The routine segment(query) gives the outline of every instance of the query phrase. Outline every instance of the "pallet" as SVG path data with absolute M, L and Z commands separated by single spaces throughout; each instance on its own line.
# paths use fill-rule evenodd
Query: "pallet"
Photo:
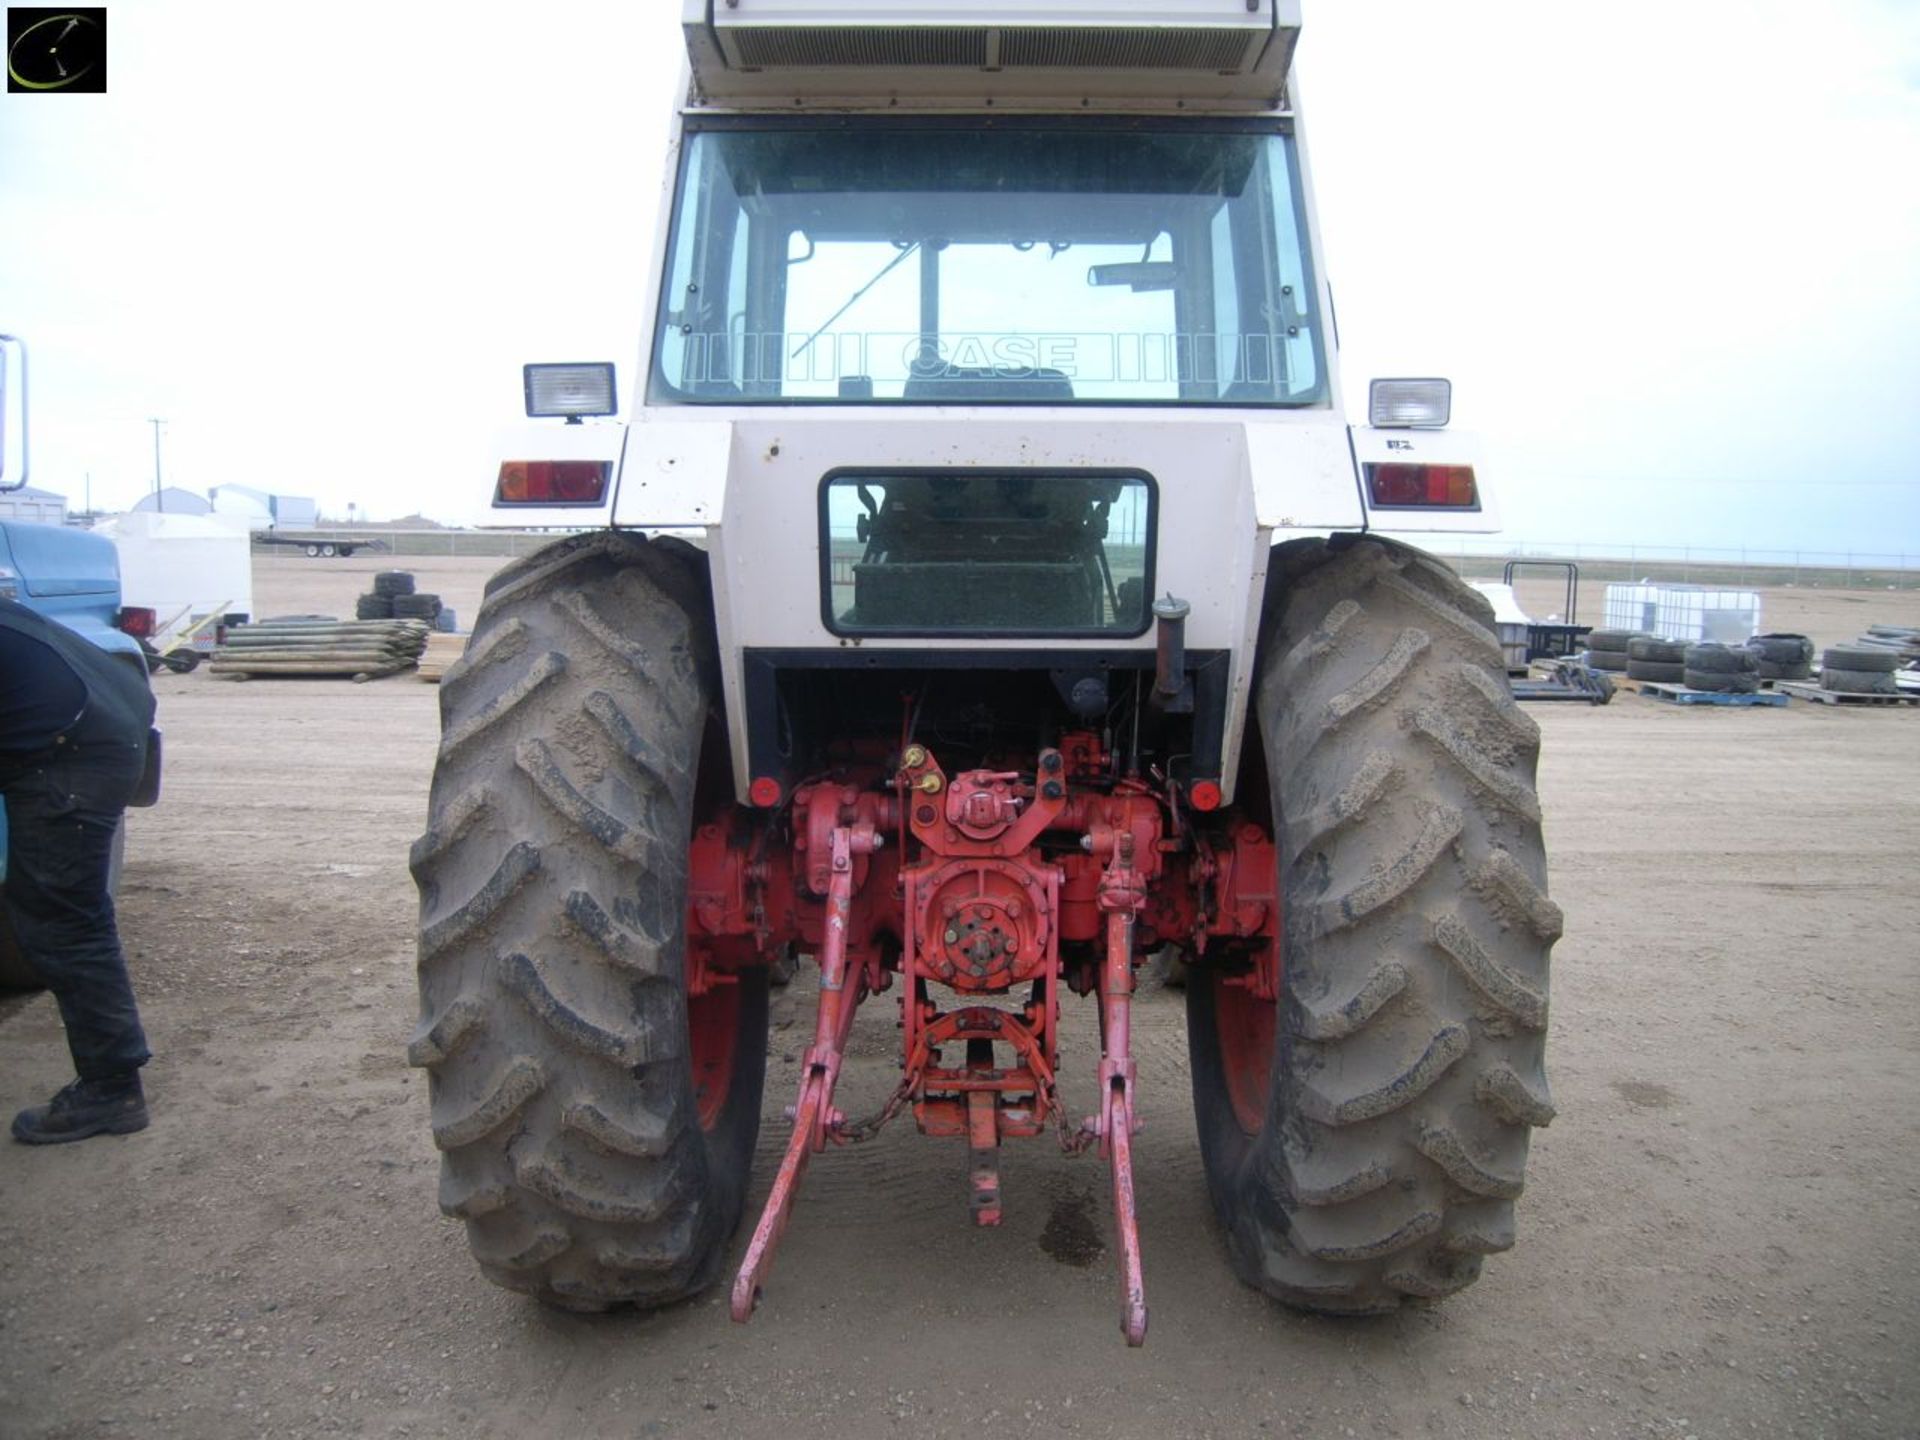
M 1777 683 L 1778 690 L 1803 700 L 1829 705 L 1879 706 L 1883 707 L 1920 706 L 1920 694 L 1880 695 L 1830 691 L 1810 682 L 1782 681 Z
M 1639 693 L 1673 703 L 1690 705 L 1755 706 L 1780 707 L 1788 704 L 1788 695 L 1777 690 L 1739 693 L 1698 690 L 1670 683 L 1639 680 L 1631 683 Z

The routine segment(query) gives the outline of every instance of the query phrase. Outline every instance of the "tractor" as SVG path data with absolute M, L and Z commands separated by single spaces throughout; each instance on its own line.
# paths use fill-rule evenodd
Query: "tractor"
M 1198 1163 L 1238 1275 L 1290 1306 L 1372 1314 L 1459 1291 L 1512 1242 L 1531 1131 L 1554 1114 L 1543 1069 L 1548 957 L 1562 920 L 1547 891 L 1535 773 L 1539 733 L 1512 701 L 1488 605 L 1443 562 L 1375 531 L 1456 533 L 1498 529 L 1476 443 L 1449 425 L 1446 380 L 1373 380 L 1364 424 L 1348 423 L 1293 76 L 1298 0 L 1057 0 L 1051 5 L 683 0 L 684 63 L 635 397 L 623 413 L 613 364 L 526 366 L 526 416 L 503 439 L 490 516 L 499 526 L 569 531 L 492 578 L 468 648 L 445 678 L 428 824 L 410 857 L 420 896 L 420 1021 L 408 1057 L 428 1070 L 441 1199 L 491 1280 L 571 1310 L 669 1304 L 719 1280 L 752 1195 L 765 1195 L 731 1283 L 731 1315 L 746 1321 L 762 1296 L 807 1170 L 900 1116 L 968 1153 L 967 1211 L 982 1226 L 1001 1219 L 1001 1145 L 1023 1138 L 1096 1153 L 1109 1175 L 1121 1332 L 1139 1345 L 1149 1322 L 1132 1172 L 1138 1082 L 1131 1013 L 1144 961 L 1165 949 L 1183 966 Z M 798 955 L 818 974 L 783 1157 L 761 1191 L 751 1178 L 768 1059 L 770 974 Z M 837 1094 L 855 1014 L 877 998 L 900 1028 L 899 1085 L 875 1113 L 850 1117 Z M 1059 1020 L 1081 998 L 1098 1012 L 1098 1066 L 1062 1073 Z

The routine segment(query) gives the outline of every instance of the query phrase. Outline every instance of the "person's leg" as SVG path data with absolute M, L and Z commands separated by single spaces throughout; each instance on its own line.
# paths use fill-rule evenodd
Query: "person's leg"
M 6 905 L 19 945 L 57 999 L 79 1083 L 42 1110 L 24 1112 L 14 1123 L 16 1139 L 77 1139 L 89 1134 L 140 1128 L 146 1121 L 137 1072 L 150 1054 L 120 947 L 108 879 L 113 838 L 132 784 L 117 761 L 102 766 L 70 761 L 49 766 L 9 786 Z

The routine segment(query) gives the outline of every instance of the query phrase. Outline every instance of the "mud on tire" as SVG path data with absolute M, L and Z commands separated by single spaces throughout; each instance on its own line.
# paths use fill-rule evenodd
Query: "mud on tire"
M 1271 776 L 1285 912 L 1281 1002 L 1267 1010 L 1268 1060 L 1260 1067 L 1259 1010 L 1216 968 L 1196 968 L 1187 992 L 1196 1109 L 1209 1188 L 1241 1277 L 1289 1304 L 1322 1312 L 1371 1313 L 1461 1290 L 1478 1276 L 1484 1255 L 1511 1247 L 1531 1130 L 1554 1115 L 1543 1067 L 1549 950 L 1563 923 L 1547 893 L 1535 775 L 1539 730 L 1509 697 L 1489 606 L 1441 563 L 1405 547 L 1369 539 L 1345 545 L 1315 540 L 1282 547 L 1273 557 L 1284 591 L 1269 602 L 1257 697 L 1258 728 Z
M 706 601 L 695 570 L 665 545 L 606 532 L 561 541 L 507 567 L 490 583 L 471 643 L 441 684 L 443 731 L 426 832 L 411 853 L 420 895 L 420 1019 L 408 1060 L 429 1070 L 434 1143 L 442 1152 L 441 1209 L 465 1221 L 472 1253 L 489 1279 L 570 1309 L 671 1302 L 712 1282 L 739 1217 L 759 1118 L 767 1025 L 765 972 L 752 972 L 690 1005 L 683 991 L 687 850 L 702 745 L 713 695 Z

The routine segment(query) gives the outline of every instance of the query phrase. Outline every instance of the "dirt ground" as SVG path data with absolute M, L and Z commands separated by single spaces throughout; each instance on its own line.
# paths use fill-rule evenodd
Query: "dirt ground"
M 435 688 L 408 677 L 378 682 L 221 682 L 203 673 L 158 680 L 169 758 L 163 803 L 132 815 L 121 921 L 156 1056 L 147 1073 L 155 1124 L 141 1135 L 45 1151 L 0 1145 L 0 1436 L 148 1436 L 1029 1436 L 1890 1437 L 1920 1435 L 1920 907 L 1919 710 L 1678 709 L 1649 699 L 1536 707 L 1554 892 L 1569 921 L 1557 958 L 1549 1065 L 1560 1117 L 1537 1137 L 1517 1250 L 1491 1260 L 1482 1283 L 1438 1307 L 1356 1324 L 1294 1317 L 1233 1280 L 1209 1214 L 1193 1132 L 1178 994 L 1142 992 L 1140 1192 L 1152 1334 L 1144 1351 L 1121 1345 L 1102 1169 L 1039 1143 L 1008 1148 L 1002 1229 L 966 1225 L 963 1150 L 896 1127 L 815 1164 L 758 1317 L 736 1328 L 716 1294 L 660 1314 L 586 1318 L 550 1313 L 479 1278 L 457 1224 L 438 1215 L 423 1082 L 402 1060 L 415 1008 L 409 841 L 420 831 L 436 736 Z M 0 1005 L 0 1108 L 38 1101 L 69 1077 L 56 1011 L 43 997 Z M 346 611 L 380 559 L 259 561 L 259 612 Z M 1920 597 L 1769 591 L 1768 626 L 1843 640 L 1872 620 L 1920 624 Z M 804 981 L 777 1005 L 758 1176 L 771 1173 L 806 1022 Z M 893 1084 L 890 1024 L 863 1016 L 845 1085 L 857 1114 Z M 493 560 L 439 560 L 413 567 L 469 619 Z M 1089 1098 L 1094 1049 L 1083 1014 L 1067 1040 L 1067 1094 Z

